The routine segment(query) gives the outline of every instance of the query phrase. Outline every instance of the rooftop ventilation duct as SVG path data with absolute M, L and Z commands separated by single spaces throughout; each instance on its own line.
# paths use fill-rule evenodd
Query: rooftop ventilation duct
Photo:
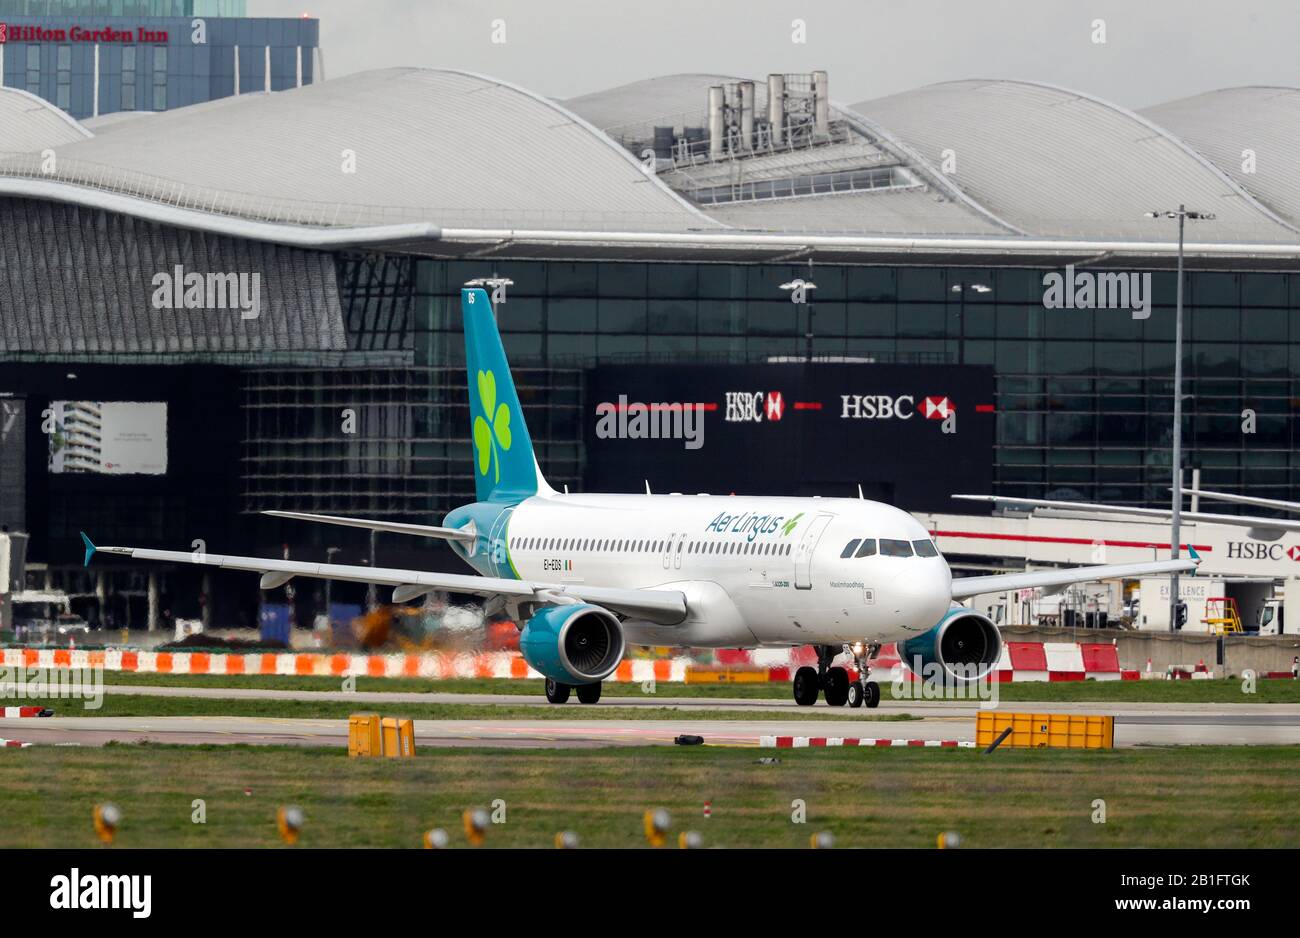
M 785 109 L 785 79 L 783 74 L 768 74 L 768 120 L 772 146 L 779 147 L 784 143 Z

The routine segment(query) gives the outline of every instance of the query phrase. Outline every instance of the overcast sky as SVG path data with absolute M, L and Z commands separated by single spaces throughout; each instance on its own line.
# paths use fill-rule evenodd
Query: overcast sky
M 1066 86 L 1136 108 L 1216 88 L 1250 84 L 1299 84 L 1296 47 L 1300 34 L 1300 3 L 1290 0 L 936 0 L 249 0 L 250 16 L 318 16 L 327 77 L 396 65 L 459 67 L 516 82 L 559 99 L 665 73 L 703 71 L 760 78 L 771 72 L 829 71 L 833 99 L 847 104 L 943 80 L 979 77 L 1028 79 Z M 806 44 L 792 43 L 792 20 L 806 21 Z M 506 43 L 492 43 L 492 22 L 505 20 Z M 1105 20 L 1105 44 L 1093 42 L 1093 20 Z

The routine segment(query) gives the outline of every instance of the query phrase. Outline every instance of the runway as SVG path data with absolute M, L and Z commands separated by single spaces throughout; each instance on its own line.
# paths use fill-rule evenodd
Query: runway
M 482 746 L 515 748 L 671 745 L 678 735 L 699 735 L 710 745 L 757 746 L 761 736 L 856 737 L 973 741 L 977 707 L 965 702 L 886 701 L 876 713 L 908 713 L 921 718 L 909 721 L 799 719 L 800 709 L 790 701 L 726 698 L 610 697 L 596 707 L 674 707 L 684 712 L 681 719 L 596 719 L 584 716 L 587 706 L 566 704 L 566 718 L 534 719 L 415 720 L 417 747 Z M 346 746 L 346 720 L 252 717 L 79 717 L 71 707 L 53 718 L 0 719 L 0 737 L 44 745 L 102 745 L 110 741 L 163 743 Z M 1101 712 L 1116 716 L 1116 745 L 1300 745 L 1300 705 L 1233 704 L 1127 704 L 1116 706 L 1015 703 L 1001 709 L 1038 713 Z M 378 709 L 399 716 L 404 702 L 553 706 L 532 696 L 423 693 L 357 693 L 131 686 L 119 692 L 162 696 L 355 701 L 360 709 Z M 691 719 L 684 714 L 701 709 L 736 711 L 737 720 Z
M 105 694 L 214 699 L 324 701 L 355 703 L 363 707 L 409 703 L 554 708 L 544 697 L 540 686 L 530 694 L 501 694 L 430 692 L 361 692 L 136 685 L 104 685 Z M 1038 713 L 1101 713 L 1136 722 L 1154 717 L 1162 722 L 1234 721 L 1293 724 L 1300 726 L 1300 704 L 1145 703 L 1045 702 L 1002 702 L 994 709 Z M 807 711 L 788 698 L 680 697 L 646 694 L 635 696 L 604 696 L 595 706 L 605 708 L 669 708 L 682 711 L 737 711 L 768 719 L 793 720 Z M 974 717 L 981 708 L 980 701 L 892 700 L 887 692 L 878 709 L 861 713 L 894 714 L 905 713 L 924 718 Z M 565 707 L 575 711 L 589 707 L 572 700 Z M 830 709 L 820 701 L 815 708 L 819 713 Z M 851 714 L 855 712 L 841 707 L 838 712 Z M 815 724 L 825 728 L 826 720 Z

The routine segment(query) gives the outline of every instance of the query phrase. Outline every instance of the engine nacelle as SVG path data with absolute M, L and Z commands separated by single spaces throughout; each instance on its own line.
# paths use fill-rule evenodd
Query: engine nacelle
M 563 684 L 578 685 L 598 682 L 614 672 L 624 656 L 625 642 L 622 628 L 617 618 L 608 610 L 588 604 L 546 606 L 529 619 L 521 633 L 519 643 L 521 654 L 531 667 L 545 676 Z
M 1001 657 L 1002 639 L 999 631 L 989 618 L 966 607 L 954 606 L 935 627 L 923 634 L 898 644 L 898 650 L 903 663 L 915 672 L 915 663 L 919 658 L 922 668 L 932 664 L 940 665 L 946 681 L 958 683 L 983 679 L 995 668 Z

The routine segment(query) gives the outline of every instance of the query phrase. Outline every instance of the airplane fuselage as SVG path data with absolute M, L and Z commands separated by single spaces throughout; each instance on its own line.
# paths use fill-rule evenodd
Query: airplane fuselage
M 687 595 L 688 617 L 680 623 L 630 619 L 623 623 L 629 642 L 724 648 L 902 640 L 931 629 L 951 604 L 951 574 L 925 528 L 908 514 L 883 503 L 852 499 L 674 495 L 563 495 L 531 496 L 514 505 L 479 503 L 450 512 L 445 524 L 458 527 L 473 517 L 480 536 L 475 545 L 452 545 L 481 574 L 561 584 L 597 584 L 611 587 L 678 590 Z

